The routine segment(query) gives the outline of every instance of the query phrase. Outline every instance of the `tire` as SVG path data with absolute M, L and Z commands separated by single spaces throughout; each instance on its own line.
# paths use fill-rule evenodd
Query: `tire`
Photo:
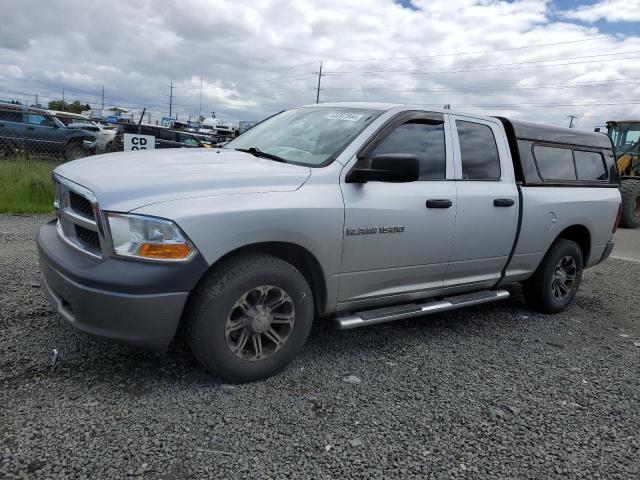
M 620 191 L 622 199 L 622 208 L 620 226 L 624 228 L 636 228 L 640 227 L 640 179 L 623 179 L 620 187 Z
M 106 145 L 104 151 L 105 153 L 109 153 L 119 151 L 118 147 L 116 144 L 115 140 L 110 140 Z
M 314 310 L 313 297 L 308 283 L 303 275 L 290 264 L 276 257 L 265 255 L 253 254 L 230 259 L 215 268 L 203 279 L 191 296 L 185 312 L 186 337 L 194 356 L 210 372 L 230 382 L 239 383 L 264 379 L 281 371 L 291 362 L 305 344 L 313 322 Z M 258 355 L 256 343 L 259 336 L 262 355 Z M 279 345 L 274 340 L 273 330 L 282 341 Z M 274 305 L 283 302 L 280 306 L 268 310 L 267 305 Z M 287 324 L 283 319 L 290 319 L 293 313 L 293 321 Z M 243 335 L 247 337 L 242 347 Z
M 65 149 L 65 159 L 69 161 L 75 160 L 86 156 L 85 152 L 81 145 L 77 143 L 70 143 Z
M 583 271 L 583 254 L 577 243 L 560 237 L 554 242 L 531 278 L 523 282 L 523 292 L 525 300 L 529 307 L 542 313 L 558 313 L 564 311 L 574 299 L 580 285 Z M 563 277 L 562 273 L 557 270 L 559 266 L 566 272 L 573 271 L 573 281 L 569 281 L 571 275 L 567 274 Z M 573 270 L 569 266 L 568 258 L 572 259 L 574 266 Z M 562 289 L 558 284 L 559 280 L 562 284 L 562 278 L 566 280 Z M 560 289 L 561 296 L 557 296 Z M 567 288 L 566 293 L 563 289 Z

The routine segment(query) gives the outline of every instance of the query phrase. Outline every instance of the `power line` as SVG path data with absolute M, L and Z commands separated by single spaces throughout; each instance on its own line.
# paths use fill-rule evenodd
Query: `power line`
M 355 91 L 365 93 L 368 91 L 381 90 L 392 93 L 449 93 L 463 91 L 526 91 L 537 90 L 543 87 L 551 90 L 556 89 L 586 88 L 607 86 L 628 85 L 635 85 L 639 83 L 640 78 L 629 78 L 627 79 L 621 79 L 597 82 L 580 82 L 567 84 L 566 82 L 541 84 L 503 85 L 488 87 L 463 87 L 447 89 L 435 89 L 423 90 L 419 89 L 397 90 L 390 90 L 384 87 L 362 87 L 358 88 L 328 87 L 324 87 L 323 90 L 332 91 Z
M 304 66 L 315 65 L 318 61 L 312 61 L 310 62 L 304 63 L 283 67 L 276 68 L 268 70 L 254 71 L 250 73 L 236 75 L 232 76 L 235 78 L 257 75 L 265 73 L 271 73 L 286 70 L 302 67 Z
M 553 62 L 578 59 L 593 58 L 605 56 L 632 54 L 640 53 L 640 50 L 633 51 L 573 57 L 569 57 L 557 59 L 537 60 L 532 61 L 479 65 L 429 69 L 411 70 L 369 70 L 359 71 L 355 70 L 351 71 L 330 71 L 325 73 L 326 75 L 371 74 L 420 74 L 436 72 L 439 73 L 460 73 L 466 71 L 490 71 L 495 70 L 491 67 L 507 67 L 518 66 L 526 68 L 528 67 L 551 67 L 576 64 L 585 63 L 594 63 L 632 59 L 639 57 L 617 58 L 604 59 L 581 62 L 575 62 L 547 65 L 529 65 L 536 63 Z M 506 68 L 504 69 L 494 69 L 497 70 L 508 70 L 512 68 Z
M 627 34 L 616 34 L 606 35 L 584 39 L 573 40 L 567 41 L 514 47 L 499 49 L 479 51 L 446 53 L 426 55 L 379 58 L 349 59 L 334 59 L 329 61 L 340 62 L 355 62 L 378 61 L 401 60 L 455 56 L 495 53 L 525 49 L 559 45 L 586 42 L 605 39 L 608 38 L 618 38 L 633 37 L 638 35 L 638 33 L 631 33 Z
M 224 81 L 233 84 L 234 87 L 256 85 L 265 83 L 268 84 L 279 83 L 283 81 L 294 79 L 308 78 L 312 75 L 317 75 L 317 73 L 313 72 L 302 74 L 297 74 L 295 75 L 263 80 L 253 82 L 243 83 L 238 84 L 230 80 L 222 80 Z M 175 87 L 184 90 L 194 89 L 198 89 L 201 87 L 190 85 Z M 216 85 L 203 86 L 203 90 L 214 89 L 219 89 L 224 87 Z

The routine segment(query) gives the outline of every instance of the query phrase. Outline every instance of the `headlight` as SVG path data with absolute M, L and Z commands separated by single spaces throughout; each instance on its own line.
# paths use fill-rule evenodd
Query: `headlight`
M 138 215 L 117 214 L 105 212 L 108 220 L 112 243 L 115 254 L 127 257 L 165 261 L 187 261 L 195 254 L 195 250 L 176 225 L 172 221 Z

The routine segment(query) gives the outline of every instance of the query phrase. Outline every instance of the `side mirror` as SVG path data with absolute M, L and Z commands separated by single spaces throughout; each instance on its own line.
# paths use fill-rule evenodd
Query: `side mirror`
M 355 168 L 350 171 L 345 180 L 348 183 L 365 183 L 369 181 L 375 181 L 397 183 L 411 182 L 419 180 L 419 160 L 417 156 L 412 154 L 397 153 L 399 154 L 382 154 L 374 156 L 371 160 L 369 168 Z

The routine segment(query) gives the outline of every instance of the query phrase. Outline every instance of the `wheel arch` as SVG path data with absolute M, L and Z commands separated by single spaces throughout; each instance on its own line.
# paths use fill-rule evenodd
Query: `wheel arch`
M 200 281 L 211 271 L 217 267 L 221 262 L 225 262 L 234 257 L 250 254 L 261 254 L 274 256 L 289 263 L 299 270 L 308 282 L 314 297 L 315 312 L 317 316 L 323 315 L 326 309 L 327 303 L 327 286 L 324 272 L 318 259 L 307 249 L 297 244 L 281 241 L 268 241 L 245 245 L 237 248 L 225 254 L 213 263 L 209 268 L 202 276 Z
M 586 267 L 589 261 L 591 250 L 591 234 L 588 228 L 581 224 L 575 224 L 565 228 L 555 239 L 562 238 L 573 241 L 579 245 L 583 255 L 583 265 Z

